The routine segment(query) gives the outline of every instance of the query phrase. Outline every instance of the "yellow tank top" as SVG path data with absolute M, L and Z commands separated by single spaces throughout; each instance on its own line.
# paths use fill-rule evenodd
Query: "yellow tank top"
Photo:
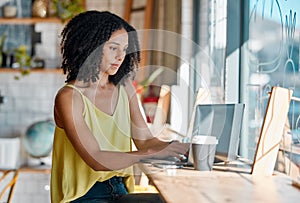
M 53 145 L 52 158 L 51 183 L 51 197 L 52 203 L 60 203 L 69 202 L 82 196 L 93 186 L 96 181 L 104 181 L 114 176 L 118 176 L 125 177 L 125 182 L 128 192 L 133 192 L 134 186 L 133 170 L 132 167 L 116 171 L 95 171 L 86 164 L 75 150 L 68 139 L 64 130 L 56 126 Z M 118 151 L 126 152 L 131 151 L 130 115 L 128 98 L 124 87 L 120 85 L 119 90 L 119 94 L 116 108 L 114 114 L 111 116 L 101 111 L 84 95 L 74 85 L 66 85 L 78 91 L 82 96 L 84 104 L 84 110 L 83 115 L 86 123 L 97 140 L 99 145 L 103 150 Z

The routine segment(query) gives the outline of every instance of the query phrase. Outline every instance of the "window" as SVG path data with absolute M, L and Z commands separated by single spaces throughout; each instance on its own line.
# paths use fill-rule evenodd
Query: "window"
M 200 87 L 209 89 L 211 93 L 211 99 L 213 103 L 224 103 L 224 78 L 226 46 L 226 25 L 227 21 L 226 17 L 227 7 L 226 0 L 219 1 L 213 0 L 194 0 L 194 32 L 193 41 L 198 45 L 193 47 L 194 58 L 193 56 L 194 63 L 193 66 L 194 87 L 193 88 L 195 93 Z
M 300 20 L 299 16 L 300 12 L 299 2 L 296 0 L 284 0 L 286 1 L 270 0 L 261 1 L 251 0 L 244 4 L 244 26 L 241 61 L 241 71 L 240 96 L 241 100 L 248 107 L 245 114 L 245 124 L 243 128 L 241 147 L 241 155 L 251 159 L 254 155 L 257 141 L 265 111 L 265 107 L 268 100 L 268 96 L 271 86 L 279 86 L 294 90 L 293 96 L 300 97 L 299 60 Z M 286 130 L 283 134 L 283 140 L 286 148 L 291 149 L 299 149 L 300 127 L 299 117 L 300 113 L 300 102 L 292 101 L 291 103 Z M 284 154 L 293 161 L 300 163 L 300 154 L 289 153 L 290 149 Z M 289 168 L 284 170 L 290 171 Z
M 240 102 L 246 105 L 240 144 L 239 154 L 243 157 L 253 160 L 258 139 L 268 100 L 268 93 L 273 85 L 293 89 L 293 97 L 300 97 L 300 72 L 299 68 L 300 58 L 299 46 L 300 42 L 300 9 L 298 0 L 225 0 L 221 1 L 213 0 L 194 0 L 194 35 L 193 40 L 201 47 L 195 52 L 194 63 L 194 92 L 200 87 L 207 87 L 212 94 L 212 103 L 235 103 Z M 283 144 L 281 150 L 286 158 L 292 161 L 290 165 L 294 165 L 299 174 L 300 156 L 300 102 L 291 101 L 286 128 L 283 134 Z M 290 175 L 291 169 L 284 165 L 283 170 Z

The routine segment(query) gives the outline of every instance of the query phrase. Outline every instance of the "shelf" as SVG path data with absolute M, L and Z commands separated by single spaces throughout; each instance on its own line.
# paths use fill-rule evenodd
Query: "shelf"
M 38 72 L 53 73 L 63 73 L 62 69 L 58 68 L 33 68 L 28 70 L 30 70 L 30 73 Z M 0 68 L 0 74 L 3 73 L 13 73 L 20 72 L 20 69 L 6 68 Z
M 49 18 L 0 18 L 0 24 L 15 24 L 26 25 L 24 24 L 31 25 L 37 23 L 62 23 L 60 19 L 55 17 L 51 17 Z

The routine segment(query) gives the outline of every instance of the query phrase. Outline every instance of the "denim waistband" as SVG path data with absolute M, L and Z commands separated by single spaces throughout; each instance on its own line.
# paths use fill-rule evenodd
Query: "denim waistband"
M 96 182 L 92 187 L 85 195 L 81 197 L 76 200 L 72 201 L 72 203 L 88 202 L 88 200 L 95 200 L 93 199 L 102 200 L 116 200 L 123 196 L 124 195 L 128 194 L 127 190 L 123 181 L 123 179 L 124 178 L 115 176 L 103 182 Z
M 115 176 L 113 176 L 113 177 L 107 180 L 102 182 L 102 183 L 113 182 L 119 183 L 122 182 L 123 184 L 123 177 Z

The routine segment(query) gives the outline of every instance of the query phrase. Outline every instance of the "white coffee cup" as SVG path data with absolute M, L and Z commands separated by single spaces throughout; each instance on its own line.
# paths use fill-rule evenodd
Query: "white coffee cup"
M 204 171 L 208 171 L 212 170 L 215 155 L 216 147 L 217 143 L 218 145 L 218 140 L 213 136 L 201 135 L 197 135 L 193 137 L 192 142 L 192 148 L 194 164 L 194 168 L 197 170 Z

